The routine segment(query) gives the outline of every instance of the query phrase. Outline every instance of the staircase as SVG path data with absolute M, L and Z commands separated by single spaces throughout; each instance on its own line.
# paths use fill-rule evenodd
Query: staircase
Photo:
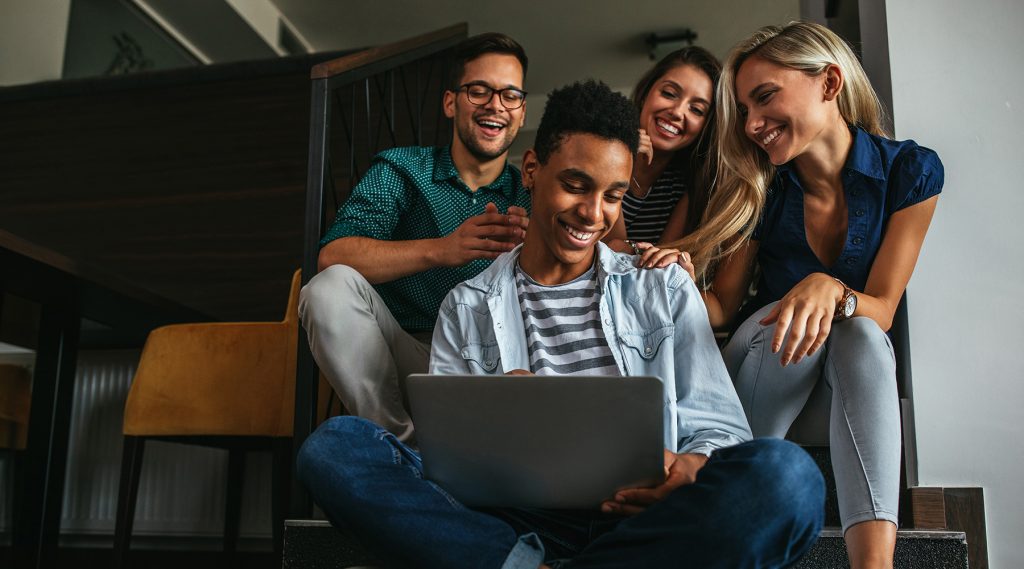
M 335 569 L 378 565 L 375 559 L 350 533 L 332 528 L 328 522 L 319 520 L 288 520 L 285 525 L 283 563 L 283 569 Z M 895 569 L 968 569 L 967 544 L 964 533 L 939 530 L 899 530 L 897 537 Z M 849 567 L 841 533 L 838 528 L 826 528 L 808 554 L 796 565 L 796 569 L 840 569 Z
M 446 51 L 467 34 L 465 25 L 461 25 L 316 66 L 313 73 L 309 176 L 307 188 L 304 281 L 314 274 L 317 245 L 334 207 L 343 202 L 377 150 L 407 144 L 437 143 L 445 134 L 439 123 L 415 109 L 441 108 L 436 101 L 428 101 L 442 90 L 433 71 L 446 65 Z M 906 302 L 905 296 L 898 307 L 892 334 L 897 360 L 897 381 L 904 410 L 904 432 L 911 444 L 905 444 L 904 471 L 901 487 L 908 490 L 901 497 L 901 525 L 910 528 L 897 532 L 896 568 L 961 569 L 968 567 L 968 554 L 979 560 L 976 542 L 969 551 L 965 532 L 922 528 L 952 528 L 979 531 L 948 514 L 942 489 L 931 489 L 927 522 L 920 523 L 919 506 L 911 497 L 916 476 L 907 481 L 908 473 L 916 473 L 913 460 L 910 368 Z M 283 566 L 297 568 L 338 568 L 377 565 L 376 560 L 351 534 L 334 529 L 325 521 L 295 519 L 285 523 Z M 834 478 L 827 448 L 807 448 L 826 477 L 826 527 L 815 546 L 796 567 L 809 568 L 849 567 L 841 533 Z M 312 391 L 317 372 L 302 336 L 297 377 L 295 443 L 296 450 L 314 426 L 316 398 Z M 293 487 L 291 510 L 303 518 L 314 509 L 304 488 Z M 391 103 L 397 92 L 410 100 L 412 104 Z M 409 97 L 406 85 L 419 85 L 418 94 Z M 972 533 L 972 541 L 984 543 L 983 533 Z M 974 569 L 986 569 L 986 562 L 973 562 Z
M 331 527 L 326 520 L 287 520 L 284 534 L 283 568 L 334 569 L 380 565 L 373 555 L 361 545 L 351 533 Z M 936 529 L 907 528 L 898 530 L 894 569 L 968 569 L 969 552 L 977 561 L 971 565 L 972 569 L 984 569 L 987 565 L 984 554 L 969 551 L 967 537 L 963 531 Z M 849 567 L 845 546 L 841 533 L 834 475 L 831 468 L 830 454 L 826 447 L 806 447 L 809 453 L 822 471 L 826 484 L 825 527 L 818 540 L 805 557 L 796 565 L 795 569 L 843 569 Z M 909 512 L 901 512 L 901 518 L 911 523 Z M 901 509 L 908 509 L 910 499 L 901 503 Z

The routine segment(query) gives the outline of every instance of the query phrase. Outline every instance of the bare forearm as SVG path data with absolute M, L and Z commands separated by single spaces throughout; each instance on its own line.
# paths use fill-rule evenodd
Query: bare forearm
M 707 311 L 710 324 L 713 329 L 718 331 L 726 327 L 729 323 L 729 319 L 726 314 L 719 299 L 715 293 L 709 289 L 701 293 Z
M 891 327 L 898 301 L 879 296 L 880 297 L 873 296 L 860 292 L 856 292 L 857 300 L 857 306 L 853 316 L 861 316 L 870 318 L 876 322 L 883 331 L 888 331 Z
M 717 270 L 712 286 L 702 294 L 709 316 L 709 320 L 713 329 L 720 330 L 728 328 L 732 323 L 746 297 L 753 275 L 753 267 L 759 243 L 751 241 L 745 244 L 721 263 Z
M 318 269 L 322 270 L 334 264 L 343 264 L 353 267 L 372 284 L 380 284 L 418 273 L 441 265 L 436 254 L 438 248 L 436 239 L 429 239 L 402 241 L 387 241 L 354 236 L 341 238 L 331 242 L 321 249 L 318 258 Z

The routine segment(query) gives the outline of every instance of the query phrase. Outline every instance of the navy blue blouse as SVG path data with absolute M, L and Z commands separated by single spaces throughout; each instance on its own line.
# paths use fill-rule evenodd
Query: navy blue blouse
M 807 243 L 804 216 L 803 190 L 794 165 L 790 163 L 780 166 L 768 191 L 764 212 L 751 238 L 759 242 L 758 259 L 761 271 L 757 296 L 749 307 L 751 311 L 780 299 L 799 282 L 811 273 L 822 272 L 838 278 L 857 291 L 863 291 L 873 262 L 882 242 L 888 221 L 893 213 L 939 194 L 942 188 L 944 176 L 943 166 L 936 153 L 911 141 L 896 141 L 873 135 L 858 128 L 852 128 L 853 144 L 842 174 L 842 178 L 848 212 L 848 230 L 843 250 L 833 266 L 825 267 Z

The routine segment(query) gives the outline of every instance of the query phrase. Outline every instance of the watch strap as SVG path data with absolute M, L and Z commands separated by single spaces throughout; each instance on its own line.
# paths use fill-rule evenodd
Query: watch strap
M 850 316 L 845 313 L 845 308 L 850 297 L 854 295 L 854 291 L 842 281 L 834 276 L 833 279 L 843 287 L 843 294 L 840 300 L 837 302 L 833 318 L 834 321 L 840 321 L 848 319 Z

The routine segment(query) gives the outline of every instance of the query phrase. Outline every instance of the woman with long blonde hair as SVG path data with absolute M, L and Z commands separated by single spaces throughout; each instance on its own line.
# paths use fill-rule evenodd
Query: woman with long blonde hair
M 852 568 L 892 567 L 897 523 L 901 436 L 893 352 L 886 333 L 914 268 L 943 184 L 943 166 L 935 153 L 910 141 L 892 141 L 883 128 L 883 109 L 854 53 L 843 40 L 821 25 L 797 22 L 763 28 L 733 48 L 725 64 L 717 93 L 718 175 L 703 225 L 680 244 L 693 252 L 698 273 L 720 258 L 705 298 L 712 326 L 727 329 L 741 322 L 723 353 L 755 436 L 785 437 L 798 416 L 830 444 L 845 538 Z M 760 270 L 756 296 L 742 308 L 757 266 Z

